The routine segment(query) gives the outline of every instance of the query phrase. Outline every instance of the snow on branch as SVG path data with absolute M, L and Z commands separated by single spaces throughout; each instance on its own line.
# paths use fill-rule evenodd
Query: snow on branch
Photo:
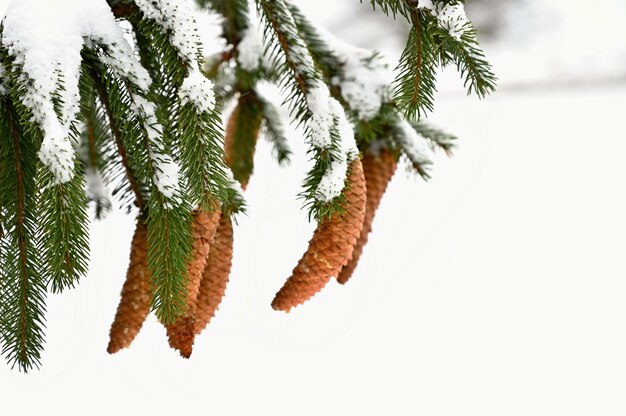
M 182 106 L 188 102 L 192 103 L 197 108 L 200 113 L 205 112 L 209 113 L 213 111 L 216 103 L 213 83 L 199 71 L 193 70 L 184 80 L 178 93 Z
M 373 119 L 378 113 L 383 103 L 389 102 L 392 98 L 392 93 L 390 85 L 393 78 L 393 73 L 388 66 L 377 52 L 357 47 L 347 43 L 339 39 L 323 28 L 316 25 L 312 27 L 320 35 L 321 39 L 333 52 L 342 68 L 335 68 L 336 74 L 331 78 L 331 83 L 339 88 L 342 96 L 351 111 L 355 112 L 359 120 L 367 121 Z
M 136 4 L 143 13 L 145 18 L 154 20 L 168 35 L 170 43 L 176 50 L 179 56 L 188 66 L 189 72 L 179 92 L 179 96 L 183 103 L 189 102 L 193 104 L 199 112 L 212 112 L 215 106 L 214 87 L 213 83 L 200 72 L 200 62 L 202 58 L 202 43 L 198 33 L 197 23 L 189 0 L 135 0 Z
M 180 183 L 180 166 L 166 151 L 162 139 L 162 127 L 157 119 L 155 104 L 138 95 L 134 95 L 133 98 L 135 105 L 133 109 L 138 117 L 143 121 L 143 126 L 148 136 L 150 157 L 154 166 L 154 183 L 165 198 L 178 202 L 181 194 Z
M 467 17 L 462 3 L 449 4 L 438 1 L 423 0 L 419 2 L 419 7 L 421 8 L 430 10 L 437 19 L 439 26 L 448 31 L 449 34 L 459 41 L 464 33 L 471 29 L 470 23 Z
M 301 96 L 305 99 L 295 102 L 296 111 L 306 123 L 309 143 L 318 151 L 329 151 L 330 161 L 328 167 L 319 180 L 312 194 L 317 201 L 327 203 L 339 196 L 345 185 L 348 163 L 358 155 L 353 130 L 343 108 L 331 94 L 327 85 L 322 81 L 323 77 L 316 66 L 315 61 L 306 43 L 299 33 L 298 26 L 288 3 L 282 0 L 273 1 L 259 0 L 259 6 L 266 21 L 267 33 L 271 30 L 276 36 L 283 55 L 286 70 L 283 75 L 284 83 L 292 85 L 294 91 L 293 97 Z
M 249 72 L 252 72 L 258 69 L 262 61 L 264 51 L 263 46 L 262 39 L 260 35 L 258 27 L 251 21 L 243 32 L 240 41 L 237 46 L 237 61 L 241 68 Z
M 405 120 L 400 120 L 397 125 L 397 130 L 396 139 L 402 150 L 416 170 L 424 177 L 428 177 L 426 172 L 424 166 L 432 163 L 430 158 L 432 151 L 429 145 L 429 140 L 417 132 L 409 122 Z
M 34 119 L 42 129 L 44 138 L 39 153 L 40 160 L 50 169 L 58 183 L 65 183 L 73 178 L 75 156 L 70 137 L 70 130 L 79 110 L 79 80 L 82 48 L 96 43 L 104 45 L 108 52 L 107 62 L 115 70 L 142 88 L 148 88 L 150 79 L 147 73 L 136 60 L 105 0 L 82 1 L 78 0 L 69 0 L 63 8 L 52 2 L 45 2 L 34 0 L 12 1 L 3 22 L 2 41 L 23 76 L 22 81 L 26 87 L 23 101 L 32 112 Z

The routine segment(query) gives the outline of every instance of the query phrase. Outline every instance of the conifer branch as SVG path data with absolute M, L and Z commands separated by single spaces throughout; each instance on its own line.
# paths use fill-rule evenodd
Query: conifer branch
M 145 212 L 146 203 L 137 176 L 133 171 L 126 151 L 123 144 L 122 136 L 122 132 L 115 114 L 105 86 L 105 81 L 102 77 L 102 70 L 98 71 L 95 68 L 96 63 L 92 61 L 89 65 L 89 71 L 94 83 L 97 92 L 106 112 L 108 121 L 110 125 L 110 129 L 123 165 L 127 181 L 134 195 L 134 204 L 139 208 L 140 212 Z
M 341 148 L 345 145 L 348 147 L 349 138 L 342 138 L 339 133 L 340 123 L 347 123 L 342 107 L 332 98 L 320 72 L 305 42 L 299 34 L 297 24 L 290 10 L 289 3 L 283 0 L 272 1 L 258 0 L 257 5 L 265 22 L 265 31 L 266 47 L 273 60 L 273 68 L 281 77 L 281 85 L 287 92 L 286 102 L 290 106 L 291 114 L 299 125 L 304 125 L 308 143 L 312 144 L 310 153 L 315 164 L 305 179 L 304 191 L 300 194 L 309 210 L 309 216 L 321 220 L 342 212 L 342 207 L 345 203 L 345 196 L 340 192 L 345 183 L 345 176 L 347 167 L 346 154 L 354 151 Z M 328 183 L 335 181 L 332 192 L 322 189 L 327 187 Z M 338 176 L 343 179 L 329 179 L 334 176 Z M 341 180 L 341 187 L 335 185 Z
M 232 254 L 232 218 L 245 208 L 242 192 L 254 169 L 254 151 L 261 129 L 281 164 L 291 153 L 277 108 L 261 94 L 261 82 L 279 85 L 295 125 L 303 128 L 311 164 L 300 195 L 318 227 L 303 258 L 272 305 L 284 311 L 309 298 L 341 270 L 340 282 L 348 279 L 367 237 L 375 209 L 400 157 L 415 171 L 428 180 L 431 152 L 438 148 L 450 153 L 457 138 L 423 122 L 423 116 L 433 109 L 436 69 L 455 64 L 468 92 L 483 97 L 495 88 L 496 79 L 459 0 L 369 0 L 373 8 L 411 23 L 411 32 L 397 68 L 396 80 L 389 86 L 385 65 L 377 53 L 337 42 L 288 0 L 254 0 L 263 25 L 261 37 L 248 0 L 194 0 L 222 15 L 226 47 L 205 65 L 191 0 L 97 0 L 77 3 L 57 18 L 51 17 L 33 2 L 15 2 L 0 24 L 0 329 L 1 351 L 10 364 L 24 371 L 39 367 L 44 340 L 45 294 L 73 287 L 86 272 L 89 252 L 87 208 L 94 200 L 97 219 L 109 208 L 108 187 L 123 208 L 139 210 L 127 282 L 111 334 L 110 353 L 129 345 L 151 308 L 161 322 L 169 326 L 170 341 L 187 356 L 191 351 L 192 340 L 216 310 L 227 283 Z M 220 216 L 219 238 L 214 247 L 208 247 L 211 236 L 192 228 L 192 214 Z M 221 104 L 232 97 L 238 100 L 224 139 L 221 124 Z M 132 35 L 127 37 L 117 18 L 130 24 Z M 359 153 L 367 166 L 363 175 Z M 169 325 L 178 320 L 181 332 Z
M 435 82 L 437 61 L 430 32 L 425 27 L 425 17 L 422 11 L 413 10 L 410 15 L 412 25 L 406 46 L 402 54 L 397 68 L 398 74 L 395 81 L 395 89 L 394 96 L 400 112 L 407 118 L 411 120 L 417 119 L 434 109 L 434 94 L 436 90 Z
M 45 292 L 45 284 L 41 271 L 37 245 L 38 235 L 36 221 L 37 216 L 35 184 L 36 143 L 32 141 L 32 125 L 24 129 L 20 121 L 25 119 L 17 111 L 25 112 L 25 108 L 17 109 L 9 97 L 1 99 L 2 106 L 0 123 L 2 130 L 2 165 L 7 168 L 1 186 L 0 197 L 2 201 L 1 205 L 5 210 L 4 224 L 6 228 L 6 234 L 1 243 L 2 263 L 0 278 L 2 282 L 1 323 L 2 353 L 13 368 L 16 364 L 20 370 L 25 372 L 39 367 L 44 336 Z
M 261 110 L 263 115 L 263 122 L 262 126 L 264 133 L 264 137 L 272 144 L 274 154 L 279 164 L 288 163 L 292 153 L 287 142 L 287 140 L 279 113 L 277 109 L 271 102 L 259 95 L 259 102 L 261 106 Z
M 87 190 L 91 199 L 95 204 L 95 219 L 103 219 L 112 207 L 108 194 L 107 184 L 116 179 L 116 175 L 124 175 L 123 168 L 119 169 L 118 151 L 111 133 L 110 127 L 102 105 L 98 99 L 94 84 L 88 72 L 83 70 L 80 81 L 81 100 L 80 104 L 81 118 L 84 124 L 81 134 L 81 140 L 78 155 L 85 166 L 85 176 L 87 180 Z
M 451 156 L 453 151 L 456 146 L 457 137 L 431 125 L 425 122 L 415 122 L 411 124 L 417 133 L 431 141 L 431 147 L 437 147 L 441 149 L 449 156 Z

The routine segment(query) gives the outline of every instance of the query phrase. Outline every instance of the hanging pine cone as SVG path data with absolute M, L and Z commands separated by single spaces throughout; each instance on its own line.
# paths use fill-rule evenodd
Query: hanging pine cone
M 235 179 L 239 182 L 244 190 L 246 188 L 253 171 L 255 149 L 263 119 L 261 104 L 257 95 L 254 91 L 248 91 L 239 97 L 238 102 L 229 119 L 226 128 L 224 143 L 225 162 L 232 170 Z
M 110 340 L 106 351 L 111 354 L 129 346 L 139 332 L 150 311 L 152 297 L 150 283 L 150 277 L 147 262 L 147 228 L 139 217 L 131 244 L 130 255 L 130 262 L 127 272 L 127 277 L 122 289 L 120 302 L 110 330 Z
M 291 308 L 303 303 L 323 288 L 328 282 L 349 260 L 361 230 L 365 213 L 366 195 L 366 187 L 361 160 L 357 159 L 350 163 L 348 182 L 343 192 L 347 201 L 344 213 L 320 222 L 311 239 L 307 250 L 293 271 L 291 276 L 276 295 L 272 303 L 273 309 L 289 312 Z
M 342 284 L 346 283 L 352 275 L 358 263 L 364 247 L 368 240 L 368 236 L 372 229 L 372 225 L 377 209 L 389 183 L 395 172 L 397 165 L 396 157 L 387 149 L 382 149 L 378 155 L 370 152 L 365 154 L 362 160 L 363 168 L 367 189 L 367 195 L 365 215 L 363 226 L 350 260 L 341 270 L 337 278 L 338 282 Z
M 231 268 L 233 252 L 233 229 L 231 220 L 229 214 L 223 213 L 220 219 L 219 225 L 212 244 L 211 243 L 207 264 L 204 270 L 196 305 L 195 333 L 200 334 L 208 324 L 214 315 L 224 295 L 229 278 Z
M 172 324 L 166 326 L 169 343 L 171 347 L 178 350 L 183 357 L 188 358 L 191 354 L 195 336 L 196 302 L 198 295 L 203 272 L 205 268 L 210 246 L 215 234 L 220 216 L 220 211 L 217 209 L 209 213 L 196 211 L 194 214 L 193 227 L 193 239 L 192 256 L 188 266 L 187 305 L 187 310 L 186 314 L 178 319 Z

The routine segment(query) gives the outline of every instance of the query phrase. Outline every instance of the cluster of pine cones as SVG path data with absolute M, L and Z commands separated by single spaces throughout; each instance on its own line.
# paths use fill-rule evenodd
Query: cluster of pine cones
M 294 307 L 306 301 L 322 289 L 334 275 L 341 284 L 348 282 L 355 269 L 372 227 L 372 222 L 381 199 L 396 169 L 397 157 L 387 149 L 368 151 L 350 164 L 347 185 L 343 191 L 346 201 L 344 212 L 319 223 L 309 243 L 308 248 L 281 289 L 277 293 L 272 303 L 273 309 L 288 312 Z M 195 336 L 201 333 L 215 314 L 223 296 L 229 279 L 233 252 L 233 228 L 230 216 L 217 209 L 211 212 L 194 212 L 193 228 L 193 246 L 192 257 L 188 265 L 188 277 L 187 312 L 174 323 L 166 326 L 169 344 L 187 359 L 191 355 Z M 137 335 L 150 311 L 152 299 L 147 261 L 147 229 L 139 218 L 131 245 L 130 262 L 116 315 L 110 331 L 110 340 L 107 351 L 112 354 L 129 346 Z M 227 163 L 232 163 L 229 150 L 229 132 L 227 127 L 225 149 Z

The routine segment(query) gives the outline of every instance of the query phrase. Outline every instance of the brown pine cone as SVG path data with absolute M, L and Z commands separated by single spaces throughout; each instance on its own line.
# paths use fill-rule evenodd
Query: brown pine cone
M 196 304 L 196 310 L 195 333 L 200 334 L 208 324 L 214 315 L 224 295 L 229 278 L 231 268 L 233 252 L 233 229 L 231 220 L 229 214 L 222 214 L 217 231 L 209 252 L 208 261 L 204 271 Z
M 183 316 L 179 318 L 172 324 L 166 326 L 169 343 L 172 348 L 179 350 L 181 355 L 186 358 L 189 358 L 192 352 L 195 334 L 196 304 L 203 272 L 205 268 L 210 246 L 215 234 L 220 216 L 220 211 L 217 209 L 211 212 L 195 212 L 193 223 L 193 237 L 192 256 L 188 266 L 187 307 L 187 313 Z
M 347 186 L 343 193 L 347 200 L 344 213 L 323 221 L 319 223 L 311 239 L 307 250 L 293 271 L 291 276 L 276 295 L 272 303 L 273 309 L 289 312 L 291 308 L 303 303 L 317 293 L 327 284 L 331 277 L 335 276 L 351 257 L 355 245 L 362 228 L 365 211 L 366 197 L 366 187 L 362 165 L 360 160 L 356 159 L 349 165 L 349 174 Z
M 130 262 L 127 272 L 127 276 L 121 292 L 121 299 L 113 322 L 110 331 L 110 340 L 106 351 L 111 354 L 129 346 L 139 332 L 150 311 L 152 299 L 150 277 L 147 262 L 147 228 L 139 217 L 131 244 L 130 255 Z
M 346 283 L 352 275 L 358 263 L 364 247 L 368 240 L 368 236 L 372 229 L 372 225 L 377 209 L 389 183 L 395 172 L 397 165 L 396 159 L 392 153 L 387 149 L 383 149 L 379 154 L 368 153 L 364 155 L 362 162 L 367 188 L 367 194 L 366 207 L 363 227 L 360 234 L 350 260 L 341 270 L 337 278 L 338 282 L 342 284 Z

